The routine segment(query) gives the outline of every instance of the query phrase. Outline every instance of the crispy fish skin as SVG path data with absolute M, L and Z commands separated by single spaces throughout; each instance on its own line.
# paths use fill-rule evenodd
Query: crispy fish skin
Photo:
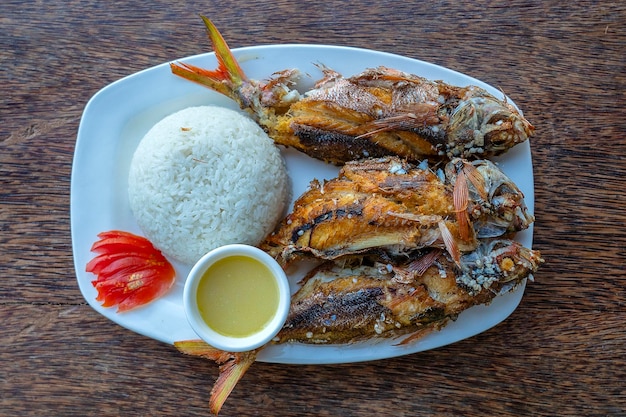
M 397 155 L 411 161 L 418 161 L 423 159 L 486 158 L 504 153 L 511 147 L 528 139 L 535 129 L 512 105 L 493 96 L 483 89 L 475 86 L 459 87 L 382 66 L 368 69 L 357 75 L 346 78 L 329 68 L 322 68 L 325 76 L 314 88 L 292 105 L 287 113 L 268 123 L 278 128 L 269 130 L 277 143 L 295 147 L 313 157 L 335 164 L 366 157 L 379 157 L 387 155 Z
M 394 157 L 347 162 L 336 178 L 322 183 L 313 180 L 309 189 L 295 202 L 293 210 L 274 231 L 259 246 L 284 266 L 305 255 L 328 260 L 343 256 L 381 251 L 393 256 L 429 246 L 444 247 L 443 228 L 450 232 L 459 251 L 471 251 L 478 245 L 477 237 L 493 237 L 527 228 L 534 219 L 526 210 L 521 191 L 494 165 L 487 161 L 477 161 L 470 164 L 481 179 L 479 183 L 468 185 L 468 200 L 462 211 L 468 218 L 468 232 L 464 234 L 454 196 L 454 189 L 459 170 L 466 162 L 454 160 L 446 170 L 447 177 L 443 179 L 427 168 L 421 168 Z
M 382 66 L 368 69 L 357 75 L 346 78 L 337 72 L 322 66 L 323 78 L 316 83 L 315 88 L 302 94 L 293 87 L 300 75 L 298 70 L 290 69 L 279 71 L 266 81 L 248 79 L 217 29 L 210 20 L 202 16 L 218 59 L 219 67 L 212 71 L 183 63 L 171 63 L 171 69 L 174 74 L 208 87 L 233 99 L 257 121 L 277 144 L 293 147 L 315 158 L 339 165 L 357 158 L 396 155 L 411 161 L 418 161 L 426 158 L 447 160 L 457 157 L 479 159 L 501 154 L 517 144 L 525 141 L 534 133 L 534 128 L 517 109 L 505 100 L 500 100 L 477 86 L 458 87 Z
M 275 339 L 275 343 L 297 342 L 315 344 L 343 344 L 371 338 L 386 338 L 415 333 L 421 336 L 424 332 L 440 328 L 469 307 L 488 303 L 499 293 L 510 290 L 534 273 L 542 261 L 539 252 L 525 248 L 517 242 L 509 240 L 489 240 L 482 242 L 475 251 L 462 256 L 460 266 L 453 262 L 445 252 L 439 251 L 428 261 L 424 260 L 433 252 L 423 252 L 400 263 L 378 263 L 350 265 L 348 260 L 326 262 L 315 269 L 306 277 L 302 286 L 292 298 L 290 313 L 284 326 Z M 425 269 L 420 270 L 424 262 L 428 262 Z
M 401 177 L 390 173 L 393 163 L 400 169 L 404 165 L 399 161 L 390 162 L 370 161 L 356 165 L 351 163 L 345 166 L 337 179 L 325 183 L 313 182 L 309 190 L 296 201 L 293 212 L 285 219 L 277 232 L 269 237 L 261 246 L 278 260 L 290 261 L 291 257 L 303 253 L 324 259 L 333 259 L 339 256 L 364 252 L 376 247 L 420 247 L 432 244 L 439 236 L 437 226 L 439 220 L 454 213 L 451 194 L 432 172 L 421 171 L 410 181 L 402 181 Z M 398 215 L 409 213 L 413 216 L 421 216 L 419 223 L 412 219 L 408 220 Z

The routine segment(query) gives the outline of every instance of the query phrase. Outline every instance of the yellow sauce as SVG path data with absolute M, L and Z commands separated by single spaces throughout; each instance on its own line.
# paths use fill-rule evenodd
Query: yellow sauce
M 277 310 L 279 299 L 279 291 L 278 286 L 270 270 L 257 260 L 244 256 L 231 256 L 217 261 L 209 267 L 202 277 L 198 285 L 197 300 L 201 316 L 208 326 L 222 335 L 233 337 L 244 337 L 249 336 L 261 330 L 271 321 Z

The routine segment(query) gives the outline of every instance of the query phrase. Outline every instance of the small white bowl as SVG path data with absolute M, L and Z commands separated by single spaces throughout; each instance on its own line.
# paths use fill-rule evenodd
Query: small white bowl
M 280 330 L 284 324 L 290 307 L 290 287 L 285 273 L 278 263 L 269 255 L 256 247 L 242 244 L 232 244 L 217 248 L 204 255 L 193 267 L 189 273 L 184 287 L 183 302 L 186 315 L 191 326 L 201 339 L 213 347 L 224 351 L 239 352 L 253 350 L 269 342 Z M 205 272 L 218 261 L 233 256 L 241 256 L 253 259 L 266 266 L 275 280 L 278 288 L 278 305 L 275 313 L 267 325 L 257 332 L 250 335 L 241 337 L 227 336 L 212 329 L 201 316 L 197 300 L 198 286 Z

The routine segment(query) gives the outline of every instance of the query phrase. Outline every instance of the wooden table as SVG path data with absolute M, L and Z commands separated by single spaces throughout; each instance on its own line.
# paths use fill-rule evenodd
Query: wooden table
M 0 416 L 29 416 L 208 415 L 207 396 L 219 369 L 211 362 L 181 355 L 173 347 L 133 333 L 105 319 L 88 306 L 77 287 L 71 250 L 69 205 L 72 158 L 80 117 L 88 99 L 107 84 L 144 68 L 209 50 L 198 12 L 210 15 L 233 47 L 278 43 L 321 43 L 370 48 L 430 61 L 485 80 L 510 95 L 538 129 L 532 141 L 536 195 L 535 245 L 547 260 L 528 287 L 519 308 L 505 322 L 471 339 L 434 350 L 393 359 L 344 365 L 298 366 L 255 363 L 222 408 L 221 416 L 324 416 L 409 416 L 454 415 L 605 416 L 626 415 L 626 272 L 624 264 L 626 241 L 626 6 L 623 2 L 579 1 L 403 2 L 367 1 L 352 5 L 338 0 L 312 6 L 293 1 L 113 2 L 51 0 L 46 2 L 4 1 L 0 21 L 0 299 Z

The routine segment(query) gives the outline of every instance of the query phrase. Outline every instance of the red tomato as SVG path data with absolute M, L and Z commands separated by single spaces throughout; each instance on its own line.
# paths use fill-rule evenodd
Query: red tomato
M 86 271 L 93 273 L 98 277 L 91 282 L 98 292 L 96 300 L 101 302 L 104 307 L 118 306 L 118 312 L 128 311 L 148 303 L 164 295 L 172 286 L 175 280 L 175 272 L 173 267 L 163 255 L 145 238 L 126 232 L 114 230 L 98 234 L 99 240 L 93 244 L 91 251 L 98 253 L 86 266 Z

